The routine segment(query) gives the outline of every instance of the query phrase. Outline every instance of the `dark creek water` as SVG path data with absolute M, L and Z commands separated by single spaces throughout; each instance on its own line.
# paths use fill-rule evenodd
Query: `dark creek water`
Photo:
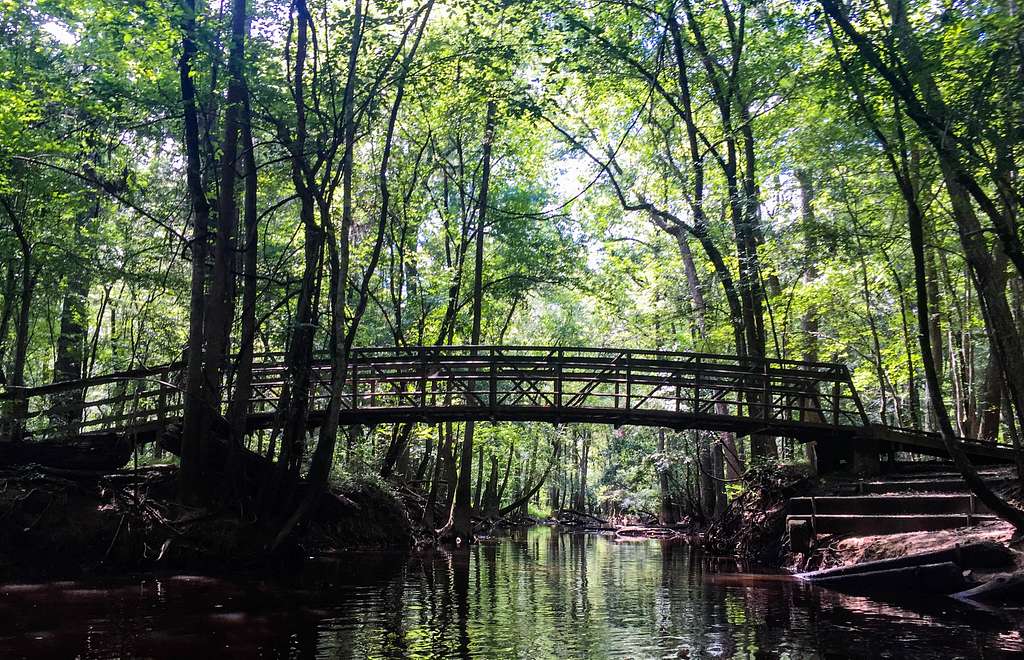
M 686 546 L 653 541 L 615 543 L 599 536 L 562 534 L 545 527 L 455 553 L 435 552 L 407 558 L 367 553 L 310 562 L 300 574 L 274 580 L 165 576 L 103 581 L 0 585 L 0 657 L 120 658 L 148 657 L 197 659 L 215 657 L 325 658 L 348 657 L 647 658 L 985 658 L 1024 657 L 1024 612 L 975 610 L 943 598 L 911 604 L 890 604 L 814 589 L 780 576 L 753 576 L 721 572 Z

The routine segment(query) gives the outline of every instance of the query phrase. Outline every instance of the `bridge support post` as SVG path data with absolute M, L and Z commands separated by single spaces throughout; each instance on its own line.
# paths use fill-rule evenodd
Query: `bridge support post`
M 864 439 L 854 443 L 852 470 L 855 474 L 875 476 L 881 474 L 881 453 L 882 449 L 878 441 L 874 439 Z
M 817 472 L 822 475 L 836 473 L 866 476 L 874 476 L 881 473 L 881 461 L 880 456 L 882 449 L 877 439 L 871 438 L 854 438 L 820 438 L 816 443 L 816 450 Z

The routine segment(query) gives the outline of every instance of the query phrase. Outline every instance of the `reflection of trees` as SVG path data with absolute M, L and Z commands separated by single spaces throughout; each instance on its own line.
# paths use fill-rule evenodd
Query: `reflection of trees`
M 406 613 L 404 595 L 405 579 L 391 581 L 382 587 L 380 601 L 381 605 L 380 618 L 385 628 L 378 633 L 383 653 L 389 656 L 405 655 L 408 647 L 406 633 Z
M 589 551 L 588 542 L 594 539 L 591 535 L 579 534 L 569 535 L 570 550 L 577 586 L 572 590 L 572 610 L 575 618 L 583 623 L 584 627 L 589 627 L 590 621 L 590 607 L 587 560 Z
M 439 604 L 436 615 L 430 626 L 431 652 L 434 656 L 442 657 L 449 652 L 450 644 L 448 639 L 450 632 L 449 628 L 454 619 L 452 614 L 455 605 L 453 560 L 450 553 L 441 551 L 438 556 L 438 560 L 433 563 L 432 567 L 435 572 L 435 589 L 439 591 L 436 597 Z
M 1005 657 L 1005 649 L 1024 646 L 1021 621 L 940 600 L 921 603 L 888 603 L 816 589 L 781 576 L 754 576 L 724 572 L 689 546 L 669 543 L 614 544 L 593 536 L 566 535 L 545 528 L 532 530 L 524 542 L 424 553 L 398 565 L 405 570 L 380 572 L 350 556 L 338 564 L 310 564 L 304 573 L 272 583 L 168 578 L 98 597 L 102 590 L 53 585 L 1 592 L 9 629 L 50 632 L 71 658 L 77 655 L 168 655 L 174 649 L 193 649 L 195 658 L 243 649 L 264 657 L 466 657 L 470 655 L 517 657 L 668 657 L 684 649 L 693 657 L 908 657 Z M 25 656 L 0 642 L 0 656 Z
M 548 529 L 546 539 L 546 554 L 541 557 L 541 564 L 545 574 L 544 593 L 536 596 L 534 602 L 541 604 L 550 620 L 545 627 L 550 629 L 551 655 L 565 656 L 565 649 L 561 646 L 564 642 L 558 633 L 567 629 L 571 622 L 568 617 L 568 610 L 565 606 L 565 581 L 569 575 L 568 567 L 562 557 L 562 547 L 564 535 Z
M 455 602 L 458 643 L 455 652 L 460 657 L 469 657 L 470 642 L 469 631 L 469 580 L 470 558 L 469 548 L 454 551 L 449 554 L 449 564 L 451 572 L 451 578 L 453 598 Z
M 485 578 L 487 594 L 487 599 L 479 615 L 483 620 L 488 640 L 492 639 L 502 624 L 502 619 L 511 611 L 505 607 L 511 603 L 499 602 L 499 591 L 498 587 L 499 577 L 497 568 L 498 548 L 494 545 L 487 544 L 478 549 L 478 564 L 483 563 L 485 570 Z M 503 581 L 504 597 L 508 599 L 514 597 L 514 591 L 510 590 L 508 584 Z
M 963 614 L 958 620 L 938 611 L 883 603 L 819 590 L 778 577 L 731 574 L 689 546 L 669 543 L 614 544 L 593 536 L 567 535 L 543 527 L 529 531 L 526 540 L 425 556 L 402 577 L 394 578 L 379 593 L 378 610 L 364 619 L 359 600 L 344 607 L 356 609 L 363 626 L 357 631 L 344 622 L 327 637 L 317 622 L 299 618 L 283 624 L 294 637 L 286 643 L 282 636 L 280 655 L 309 656 L 316 647 L 333 655 L 430 655 L 436 657 L 466 657 L 472 653 L 518 657 L 666 656 L 686 648 L 691 657 L 776 657 L 905 655 L 910 647 L 923 657 L 938 651 L 979 657 L 989 654 L 997 634 L 1020 641 L 1019 626 L 990 615 Z M 414 615 L 411 602 L 421 603 Z
M 660 583 L 655 592 L 652 626 L 659 632 L 659 642 L 666 653 L 684 649 L 700 657 L 731 657 L 736 651 L 733 630 L 721 623 L 727 619 L 729 609 L 726 591 L 713 588 L 706 579 L 710 570 L 707 562 L 693 546 L 669 541 L 660 541 Z M 742 624 L 742 614 L 738 618 Z

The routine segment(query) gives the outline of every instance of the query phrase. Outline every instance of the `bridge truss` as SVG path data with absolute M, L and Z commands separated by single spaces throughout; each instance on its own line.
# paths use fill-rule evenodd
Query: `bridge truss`
M 845 364 L 664 351 L 575 347 L 512 346 L 415 347 L 357 348 L 352 351 L 345 379 L 341 424 L 477 420 L 570 423 L 586 422 L 734 432 L 740 435 L 759 434 L 808 441 L 825 439 L 882 441 L 900 448 L 941 454 L 941 439 L 931 434 L 871 425 Z M 116 434 L 144 442 L 181 418 L 183 407 L 184 364 L 174 363 L 81 380 L 0 392 L 5 433 L 32 440 L 55 440 L 94 435 Z M 256 355 L 247 422 L 250 431 L 281 426 L 281 394 L 290 376 L 282 353 Z M 313 363 L 308 425 L 315 428 L 324 416 L 332 370 L 329 362 L 320 358 Z M 976 455 L 1006 456 L 1007 449 L 969 440 L 968 446 Z

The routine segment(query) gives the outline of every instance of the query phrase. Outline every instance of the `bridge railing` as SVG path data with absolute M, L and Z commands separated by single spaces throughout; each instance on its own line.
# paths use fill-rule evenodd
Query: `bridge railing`
M 65 437 L 112 430 L 158 428 L 182 414 L 183 363 L 172 363 L 149 368 L 142 368 L 75 381 L 55 383 L 27 388 L 10 388 L 0 394 L 0 438 L 35 438 Z
M 785 428 L 794 424 L 846 427 L 864 426 L 868 422 L 845 365 L 651 350 L 526 346 L 357 348 L 352 351 L 342 398 L 346 419 L 359 419 L 359 413 L 394 413 L 395 421 L 445 409 L 462 411 L 464 417 L 486 418 L 492 413 L 516 408 L 524 418 L 556 419 L 565 411 L 599 411 L 606 417 L 620 415 L 626 424 L 647 418 L 699 420 L 754 419 L 767 428 Z M 182 415 L 183 364 L 178 363 L 84 380 L 0 393 L 8 436 L 14 430 L 36 439 L 115 430 L 145 430 L 159 428 Z M 276 416 L 288 373 L 282 353 L 256 356 L 249 413 L 269 420 Z M 311 369 L 310 410 L 325 408 L 331 379 L 330 362 L 318 358 Z M 226 392 L 230 390 L 232 374 L 228 371 Z
M 800 422 L 839 426 L 861 426 L 867 421 L 845 365 L 663 351 L 521 346 L 459 346 L 455 347 L 374 348 L 354 350 L 347 391 L 347 408 L 368 410 L 389 408 L 455 406 L 479 409 L 522 407 L 557 409 L 585 408 L 755 418 L 771 422 Z

